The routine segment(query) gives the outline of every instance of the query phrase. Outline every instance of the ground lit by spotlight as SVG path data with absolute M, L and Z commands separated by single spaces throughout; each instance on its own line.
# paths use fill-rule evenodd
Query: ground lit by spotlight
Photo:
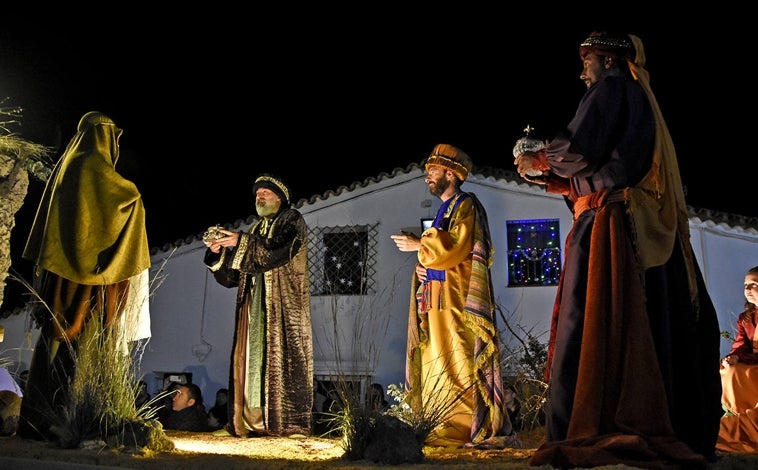
M 309 461 L 331 460 L 339 458 L 345 453 L 338 439 L 328 439 L 311 437 L 305 438 L 264 437 L 252 438 L 220 437 L 214 436 L 210 433 L 172 433 L 168 437 L 174 444 L 177 451 L 205 454 L 239 455 L 249 457 L 267 459 L 279 459 Z

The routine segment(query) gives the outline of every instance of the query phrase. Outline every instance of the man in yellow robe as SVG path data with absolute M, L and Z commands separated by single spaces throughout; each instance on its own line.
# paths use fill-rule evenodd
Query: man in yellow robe
M 494 314 L 494 300 L 490 274 L 493 252 L 486 212 L 474 194 L 461 191 L 460 187 L 473 167 L 471 158 L 457 147 L 439 143 L 425 163 L 426 181 L 431 193 L 443 201 L 432 226 L 423 232 L 420 238 L 407 234 L 391 235 L 401 252 L 418 251 L 418 261 L 413 278 L 408 334 L 406 373 L 406 386 L 414 413 L 439 425 L 431 431 L 426 443 L 432 445 L 460 445 L 476 447 L 499 447 L 515 443 L 512 427 L 504 407 L 502 378 L 500 372 L 499 337 Z

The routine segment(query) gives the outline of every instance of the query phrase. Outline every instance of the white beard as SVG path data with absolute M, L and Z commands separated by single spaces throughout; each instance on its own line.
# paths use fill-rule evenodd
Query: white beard
M 278 210 L 281 205 L 274 202 L 270 203 L 261 202 L 263 203 L 256 203 L 256 212 L 260 217 L 264 217 L 275 214 Z

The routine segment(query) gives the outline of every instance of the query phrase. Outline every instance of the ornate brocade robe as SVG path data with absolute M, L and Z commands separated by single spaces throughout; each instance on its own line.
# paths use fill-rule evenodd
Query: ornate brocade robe
M 313 396 L 313 354 L 307 252 L 307 227 L 301 214 L 292 208 L 284 208 L 271 217 L 260 218 L 247 233 L 241 233 L 237 247 L 215 255 L 208 249 L 204 261 L 221 285 L 238 288 L 235 313 L 236 317 L 229 380 L 229 422 L 226 429 L 235 436 L 310 434 Z

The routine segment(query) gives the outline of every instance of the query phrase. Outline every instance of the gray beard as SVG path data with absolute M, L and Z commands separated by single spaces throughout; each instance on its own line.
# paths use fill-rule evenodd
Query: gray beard
M 264 205 L 266 204 L 260 205 L 256 204 L 256 210 L 257 214 L 261 217 L 267 217 L 265 216 L 273 215 L 276 211 L 276 210 L 275 206 L 271 205 Z

